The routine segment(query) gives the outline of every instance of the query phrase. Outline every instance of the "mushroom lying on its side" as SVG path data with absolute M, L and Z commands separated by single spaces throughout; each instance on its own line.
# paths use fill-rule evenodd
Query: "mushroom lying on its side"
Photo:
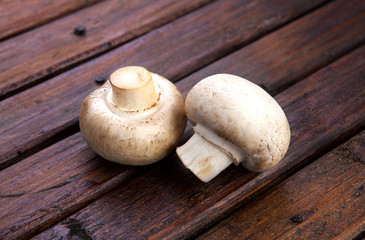
M 106 159 L 119 163 L 130 165 L 145 165 L 158 161 L 167 155 L 177 144 L 183 133 L 186 123 L 186 117 L 184 111 L 184 102 L 181 94 L 175 86 L 168 80 L 141 67 L 130 66 L 119 69 L 111 74 L 109 80 L 101 87 L 90 94 L 83 102 L 80 113 L 80 126 L 81 132 L 85 140 L 94 151 Z
M 193 129 L 195 133 L 183 146 L 178 147 L 176 151 L 183 164 L 188 168 L 202 181 L 208 182 L 233 162 L 237 165 L 241 162 L 248 170 L 256 172 L 262 172 L 272 167 L 282 159 L 288 148 L 290 140 L 290 129 L 286 116 L 277 102 L 266 92 L 254 83 L 240 77 L 228 74 L 218 74 L 206 78 L 195 85 L 188 94 L 185 104 L 185 110 L 188 117 L 195 125 Z

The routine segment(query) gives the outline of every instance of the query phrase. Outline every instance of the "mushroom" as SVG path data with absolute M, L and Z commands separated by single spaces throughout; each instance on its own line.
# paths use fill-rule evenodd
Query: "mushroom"
M 229 74 L 217 74 L 204 79 L 195 85 L 188 94 L 185 104 L 185 112 L 193 124 L 194 135 L 183 145 L 177 148 L 176 152 L 184 165 L 188 168 L 202 181 L 208 182 L 232 163 L 236 165 L 240 163 L 249 170 L 255 172 L 262 172 L 272 167 L 282 159 L 288 148 L 290 140 L 290 128 L 286 117 L 280 106 L 270 95 L 257 85 L 243 78 Z
M 93 92 L 84 100 L 80 112 L 80 129 L 83 136 L 88 145 L 97 153 L 106 159 L 117 163 L 129 165 L 144 165 L 153 163 L 161 159 L 171 152 L 177 144 L 182 135 L 186 125 L 186 118 L 184 110 L 184 101 L 182 96 L 174 84 L 165 78 L 149 71 L 142 67 L 132 66 L 128 66 L 117 70 L 111 74 L 109 80 L 101 87 Z

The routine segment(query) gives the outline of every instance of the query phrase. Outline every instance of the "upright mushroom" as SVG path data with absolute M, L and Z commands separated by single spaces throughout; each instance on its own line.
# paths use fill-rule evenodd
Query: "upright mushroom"
M 188 94 L 185 104 L 185 110 L 188 117 L 195 125 L 193 129 L 195 133 L 183 146 L 178 147 L 176 151 L 185 166 L 191 170 L 201 181 L 208 182 L 233 162 L 236 166 L 241 162 L 248 170 L 256 172 L 262 172 L 272 167 L 282 159 L 288 148 L 290 140 L 290 128 L 286 117 L 280 106 L 270 95 L 257 85 L 247 80 L 237 76 L 228 74 L 217 74 L 204 79 L 195 85 Z
M 129 66 L 117 70 L 111 74 L 109 80 L 101 87 L 93 92 L 84 100 L 80 112 L 80 126 L 81 132 L 85 140 L 94 151 L 106 159 L 122 164 L 133 165 L 145 165 L 158 161 L 167 155 L 177 144 L 183 133 L 186 123 L 186 117 L 184 111 L 184 102 L 181 94 L 175 86 L 168 80 L 156 74 L 150 72 L 143 67 Z

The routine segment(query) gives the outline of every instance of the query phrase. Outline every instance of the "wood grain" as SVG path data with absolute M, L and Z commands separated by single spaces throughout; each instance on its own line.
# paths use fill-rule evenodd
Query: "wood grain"
M 11 167 L 2 172 L 0 177 L 4 184 L 0 187 L 2 196 L 4 202 L 2 212 L 8 212 L 1 223 L 3 235 L 2 236 L 18 238 L 22 236 L 26 238 L 51 225 L 88 203 L 90 201 L 99 197 L 108 190 L 125 181 L 127 178 L 116 176 L 116 172 L 120 172 L 121 176 L 127 175 L 129 177 L 136 172 L 133 170 L 110 163 L 101 163 L 100 158 L 94 157 L 91 150 L 87 148 L 80 135 L 78 134 L 66 139 L 38 154 L 34 155 Z M 60 99 L 55 102 L 54 107 L 65 102 Z M 44 123 L 53 124 L 48 116 Z M 42 118 L 42 114 L 43 110 L 34 115 Z M 92 183 L 98 182 L 101 177 L 104 181 L 98 185 Z M 70 93 L 65 99 L 69 98 L 75 93 Z M 30 111 L 36 111 L 37 106 Z M 6 204 L 10 199 L 12 204 Z M 45 166 L 55 166 L 51 167 L 45 169 Z M 30 188 L 29 183 L 32 183 Z M 60 90 L 55 89 L 56 92 Z
M 101 0 L 60 0 L 56 1 L 48 0 L 44 1 L 32 0 L 4 0 L 0 2 L 0 40 L 39 26 L 57 18 L 61 17 L 70 13 L 91 5 L 100 1 Z
M 91 150 L 86 144 L 79 133 L 78 133 L 42 151 L 11 167 L 11 172 L 0 171 L 0 210 L 2 217 L 0 220 L 0 239 L 27 239 L 42 230 L 51 225 L 55 220 L 59 220 L 67 216 L 71 212 L 81 208 L 117 186 L 121 182 L 126 181 L 142 169 L 135 167 L 128 167 L 104 161 Z
M 141 65 L 174 81 L 215 60 L 238 46 L 248 42 L 264 34 L 268 31 L 296 17 L 314 7 L 320 5 L 324 1 L 304 1 L 300 0 L 292 1 L 278 0 L 268 3 L 262 0 L 243 4 L 241 0 L 216 1 L 215 2 L 160 28 L 153 31 L 119 48 L 30 89 L 0 102 L 0 108 L 3 113 L 0 118 L 0 168 L 3 168 L 17 161 L 19 155 L 45 142 L 52 137 L 66 129 L 77 124 L 80 106 L 84 98 L 93 90 L 98 87 L 94 82 L 95 77 L 100 76 L 106 77 L 117 68 L 127 65 Z M 354 42 L 349 40 L 349 44 Z
M 315 238 L 360 239 L 365 233 L 364 197 L 364 168 L 365 86 L 364 2 L 359 0 L 311 1 L 218 0 L 210 4 L 210 0 L 189 2 L 187 7 L 182 3 L 168 14 L 169 8 L 158 9 L 157 15 L 147 17 L 147 23 L 126 22 L 133 27 L 115 38 L 129 40 L 143 33 L 147 34 L 116 49 L 124 41 L 111 45 L 108 39 L 116 28 L 105 26 L 105 46 L 81 52 L 84 56 L 75 55 L 74 42 L 60 42 L 52 47 L 64 50 L 61 55 L 71 57 L 71 62 L 64 63 L 61 58 L 52 63 L 57 69 L 30 66 L 29 76 L 38 73 L 33 80 L 0 96 L 0 168 L 8 167 L 0 171 L 0 239 L 146 239 L 192 239 L 204 233 L 200 238 L 258 236 L 262 239 L 278 236 L 285 239 L 302 238 Z M 143 167 L 129 167 L 107 162 L 95 154 L 84 142 L 78 130 L 78 109 L 83 98 L 96 87 L 94 80 L 97 76 L 107 77 L 115 68 L 128 64 L 142 65 L 175 81 L 190 75 L 176 83 L 184 95 L 201 78 L 221 71 L 233 73 L 247 78 L 262 86 L 275 96 L 287 114 L 292 128 L 292 140 L 289 152 L 278 166 L 262 174 L 252 174 L 240 167 L 231 166 L 210 183 L 204 184 L 183 167 L 174 153 L 158 163 Z M 49 50 L 52 43 L 42 35 L 31 36 L 23 41 L 36 37 L 43 47 L 27 45 L 28 49 L 16 53 L 18 61 L 9 66 L 12 56 L 2 61 L 9 69 L 23 63 L 25 57 L 34 54 L 34 63 L 44 62 L 47 66 L 52 59 L 42 49 Z M 46 27 L 71 18 L 75 13 L 16 37 L 47 29 L 64 39 L 65 32 L 58 32 Z M 119 19 L 135 19 L 141 22 L 140 16 L 153 11 L 145 6 L 140 12 L 134 9 L 135 16 L 118 16 Z M 109 16 L 79 16 L 84 20 L 94 19 L 93 26 L 101 26 Z M 245 222 L 240 222 L 243 212 L 259 226 L 253 232 Z M 16 155 L 2 162 L 2 148 L 7 155 L 11 151 Z M 16 51 L 16 45 L 0 48 L 0 52 Z M 104 7 L 101 12 L 109 11 L 110 16 L 123 10 L 116 8 L 110 11 Z M 332 151 L 336 146 L 362 131 L 359 135 Z M 268 218 L 256 218 L 258 213 L 269 212 Z M 188 125 L 183 141 L 193 133 Z M 90 39 L 90 29 L 87 25 L 88 33 L 77 38 Z M 224 58 L 220 58 L 243 46 L 242 49 Z M 98 4 L 77 12 L 86 12 Z M 32 51 L 32 47 L 40 49 L 39 54 Z M 285 200 L 284 194 L 294 197 Z M 287 178 L 285 182 L 277 186 L 278 182 Z M 129 5 L 143 3 L 138 0 Z M 38 83 L 36 87 L 22 91 Z M 238 214 L 230 216 L 238 208 Z M 34 0 L 30 0 L 26 3 L 35 4 Z M 155 28 L 170 21 L 166 26 Z M 194 10 L 186 16 L 173 20 Z M 328 152 L 326 156 L 316 159 Z
M 254 199 L 238 211 L 198 238 L 199 239 L 278 239 L 352 239 L 365 230 L 365 140 L 365 133 L 364 131 L 349 141 L 314 162 L 272 189 L 266 194 Z
M 93 239 L 112 238 L 135 239 L 147 238 L 156 239 L 182 239 L 194 236 L 248 198 L 255 192 L 276 178 L 283 175 L 291 169 L 302 164 L 319 152 L 331 146 L 354 131 L 364 127 L 365 119 L 365 107 L 362 103 L 365 99 L 365 86 L 361 82 L 365 67 L 365 45 L 278 95 L 276 98 L 283 107 L 291 124 L 292 136 L 292 142 L 288 153 L 284 159 L 272 169 L 260 174 L 251 173 L 240 167 L 231 166 L 212 181 L 206 184 L 201 182 L 187 170 L 183 168 L 175 155 L 170 156 L 129 181 L 121 184 L 115 189 L 55 226 L 35 237 L 35 239 L 71 237 L 75 234 L 82 233 Z
M 228 73 L 241 76 L 258 84 L 272 94 L 276 94 L 291 85 L 331 62 L 351 50 L 359 46 L 365 42 L 365 32 L 362 30 L 365 23 L 365 1 L 336 1 L 319 9 L 313 13 L 296 21 L 291 24 L 268 35 L 214 63 L 186 77 L 186 80 L 177 83 L 178 87 L 184 92 L 188 91 L 200 80 L 213 74 L 220 73 Z
M 33 30 L 0 43 L 0 64 L 0 96 L 5 95 L 18 89 L 41 81 L 51 75 L 55 74 L 91 57 L 106 51 L 183 15 L 207 3 L 212 0 L 184 1 L 162 0 L 152 1 L 147 4 L 144 0 L 131 1 L 125 0 L 108 0 L 84 9 Z M 85 36 L 78 36 L 73 33 L 75 26 L 84 25 L 87 29 Z

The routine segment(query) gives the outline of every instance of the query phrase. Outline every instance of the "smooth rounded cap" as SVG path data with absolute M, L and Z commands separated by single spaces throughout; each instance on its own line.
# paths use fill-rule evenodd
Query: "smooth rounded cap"
M 218 74 L 206 78 L 201 81 L 192 88 L 187 97 L 185 104 L 186 113 L 189 119 L 213 131 L 215 134 L 239 147 L 244 152 L 247 157 L 242 163 L 248 169 L 255 172 L 260 172 L 270 168 L 283 158 L 288 148 L 290 140 L 290 128 L 286 117 L 283 111 L 279 105 L 270 95 L 257 85 L 247 80 L 237 76 L 228 74 Z
M 174 149 L 182 135 L 186 125 L 186 117 L 184 111 L 184 103 L 182 95 L 175 86 L 168 80 L 156 74 L 151 73 L 151 81 L 154 87 L 159 94 L 159 97 L 151 107 L 131 111 L 118 106 L 115 102 L 111 82 L 114 77 L 119 80 L 114 84 L 121 88 L 126 86 L 129 80 L 125 80 L 124 73 L 118 76 L 121 72 L 117 71 L 116 75 L 112 74 L 111 78 L 101 87 L 90 94 L 83 102 L 80 113 L 80 126 L 81 132 L 85 140 L 94 151 L 106 159 L 122 164 L 133 165 L 146 165 L 157 161 L 163 158 Z M 131 86 L 139 88 L 146 85 L 133 85 L 136 81 L 131 81 Z M 130 74 L 129 77 L 134 77 L 134 74 Z M 141 91 L 138 95 L 142 95 Z

